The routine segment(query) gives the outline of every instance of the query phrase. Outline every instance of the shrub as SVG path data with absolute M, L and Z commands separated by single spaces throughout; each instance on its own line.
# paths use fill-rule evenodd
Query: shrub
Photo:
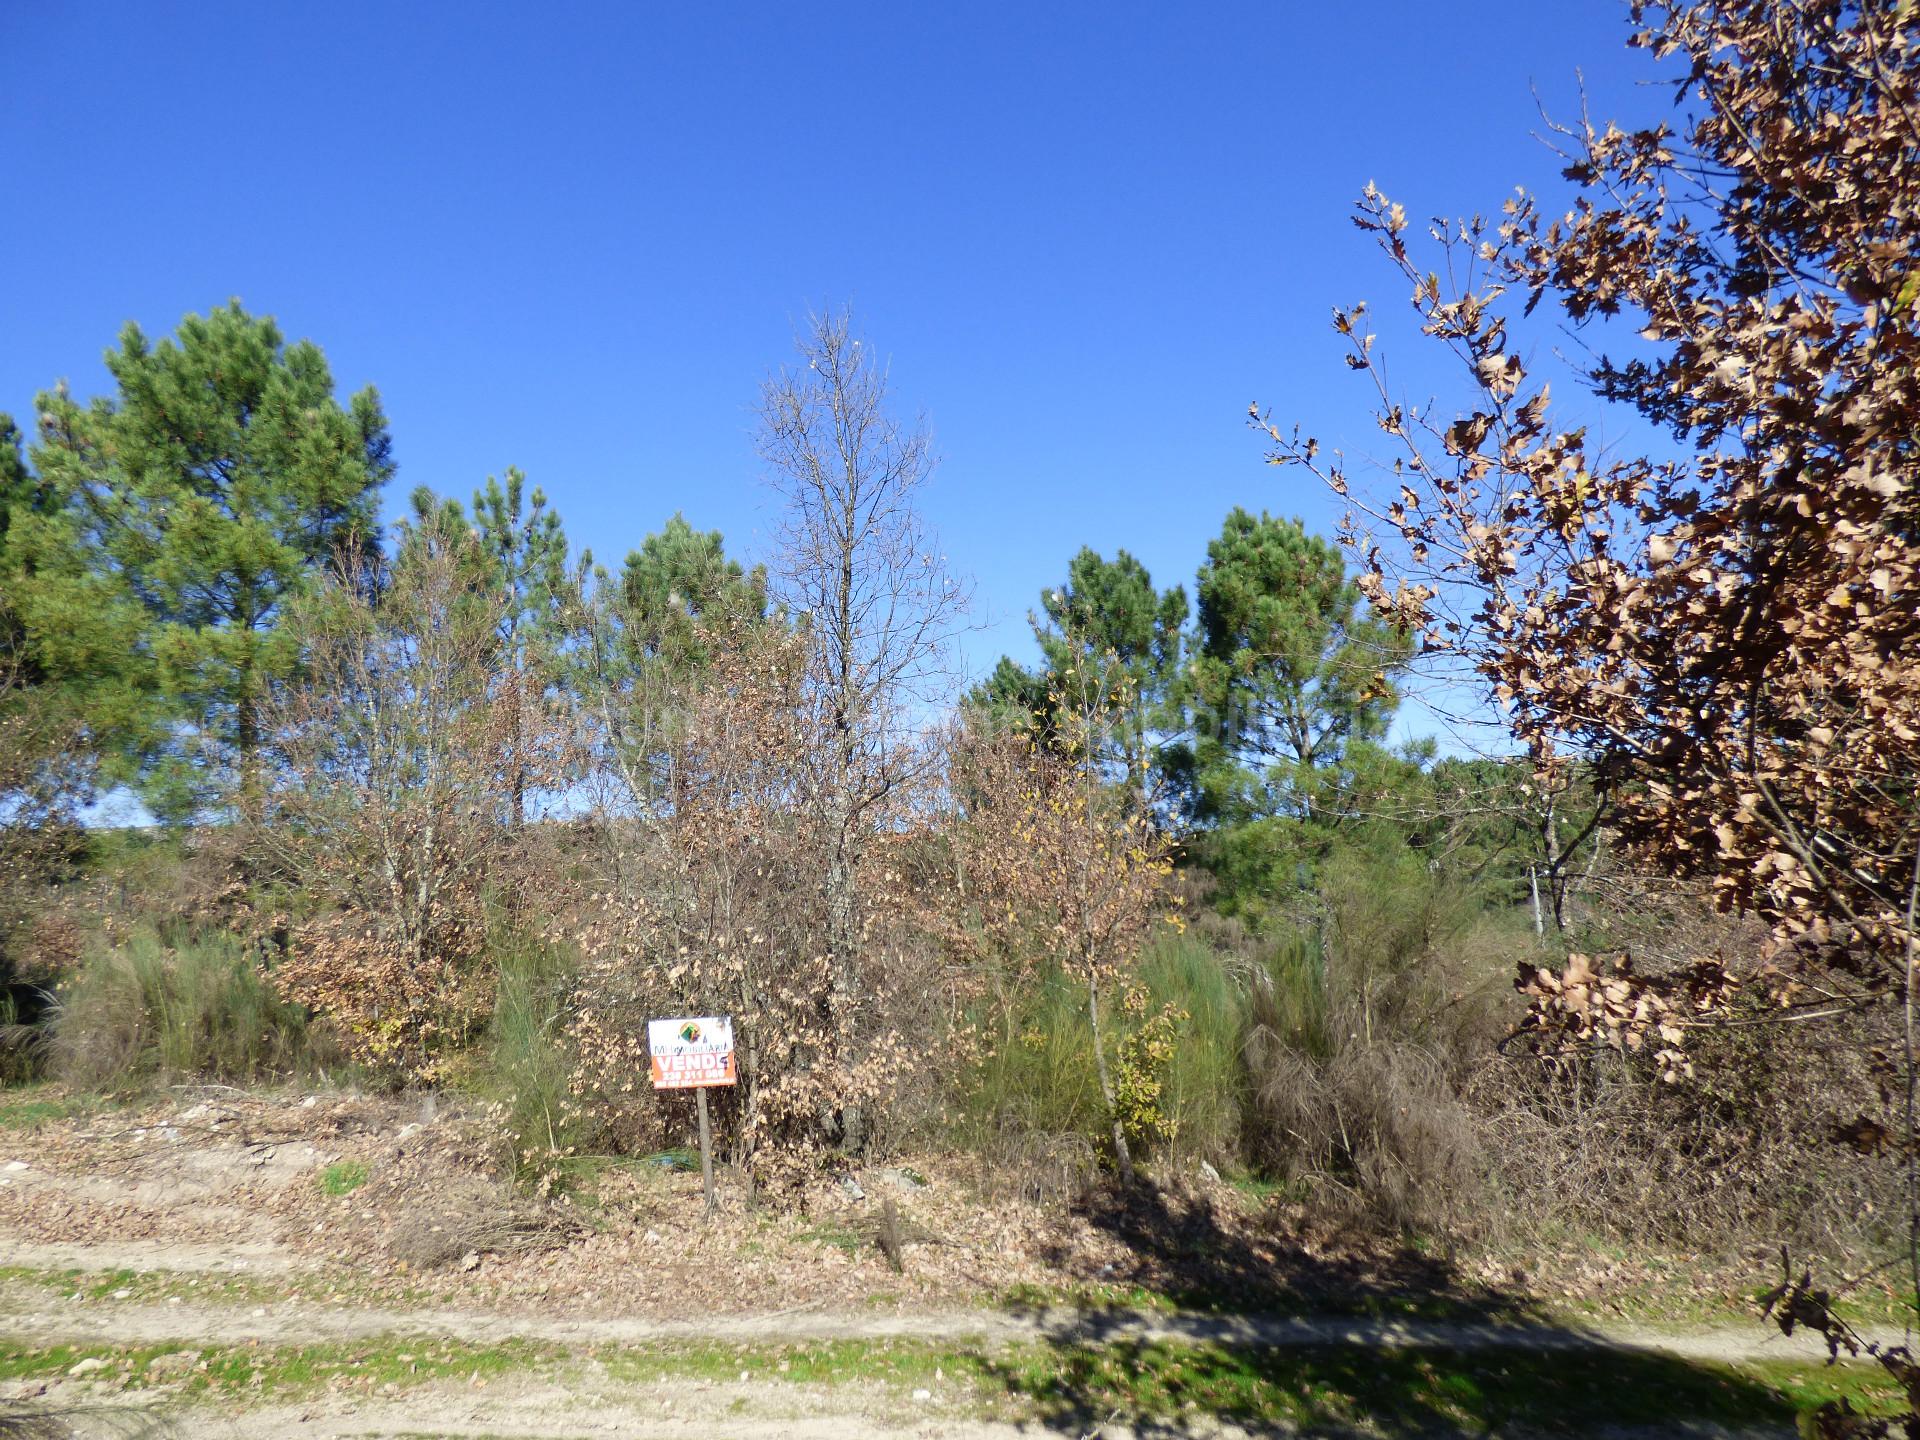
M 1502 1006 L 1510 1004 L 1508 946 L 1493 942 L 1506 926 L 1484 913 L 1472 891 L 1429 869 L 1413 851 L 1338 853 L 1324 868 L 1315 930 L 1284 937 L 1252 978 L 1245 1056 L 1249 1086 L 1246 1151 L 1256 1168 L 1273 1177 L 1301 1181 L 1348 1219 L 1367 1218 L 1400 1229 L 1459 1227 L 1473 1217 L 1484 1194 L 1480 1122 L 1461 1095 L 1469 1075 L 1492 1049 Z
M 1164 1068 L 1158 1104 L 1165 1121 L 1167 1152 L 1221 1164 L 1238 1158 L 1242 1107 L 1247 1083 L 1241 1050 L 1249 1006 L 1244 981 L 1235 974 L 1236 959 L 1188 933 L 1164 935 L 1146 950 L 1138 971 L 1138 981 L 1150 998 L 1149 1014 L 1178 1012 L 1171 1055 Z
M 1247 1062 L 1255 1078 L 1249 1114 L 1253 1122 L 1250 1150 L 1260 1168 L 1271 1175 L 1304 1180 L 1344 1216 L 1376 1219 L 1403 1230 L 1452 1228 L 1467 1220 L 1482 1189 L 1476 1121 L 1447 1081 L 1445 1061 L 1428 1048 L 1384 1038 L 1342 1040 L 1324 1058 L 1289 1046 L 1267 1024 L 1257 1023 L 1250 1037 Z
M 1244 1077 L 1239 1054 L 1245 1015 L 1245 993 L 1222 956 L 1192 935 L 1165 935 L 1147 949 L 1119 1003 L 1109 1008 L 1105 1023 L 1116 1061 L 1116 1090 L 1130 1143 L 1149 1153 L 1228 1160 L 1235 1154 Z M 1040 972 L 1018 993 L 1001 999 L 988 1045 L 965 1083 L 961 1124 L 964 1142 L 1008 1156 L 1042 1154 L 1053 1171 L 1059 1154 L 1104 1153 L 1112 1147 L 1091 1049 L 1084 993 L 1076 979 L 1057 969 Z
M 509 931 L 492 942 L 489 954 L 497 969 L 494 1007 L 486 1038 L 485 1064 L 473 1079 L 474 1088 L 500 1107 L 501 1124 L 513 1148 L 512 1171 L 521 1183 L 548 1190 L 563 1176 L 568 1159 L 611 1138 L 583 1107 L 571 1088 L 578 1064 L 566 1025 L 577 979 L 578 958 L 563 947 L 523 932 Z
M 481 928 L 477 922 L 462 929 L 459 943 L 415 953 L 355 912 L 336 912 L 307 921 L 292 928 L 288 953 L 272 972 L 273 989 L 288 1004 L 315 1015 L 358 1066 L 394 1085 L 437 1081 L 451 1058 L 483 1031 L 493 1004 L 492 977 L 481 952 Z
M 54 1023 L 55 1065 L 62 1078 L 77 1084 L 107 1089 L 150 1077 L 205 1077 L 247 1081 L 296 1070 L 310 1062 L 304 1014 L 277 998 L 243 944 L 233 937 L 216 935 L 168 944 L 151 931 L 135 933 L 122 944 L 91 951 L 63 995 Z

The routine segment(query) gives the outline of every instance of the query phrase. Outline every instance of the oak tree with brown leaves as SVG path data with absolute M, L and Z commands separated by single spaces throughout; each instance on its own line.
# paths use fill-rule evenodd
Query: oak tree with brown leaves
M 841 1117 L 851 1108 L 874 1124 L 901 1083 L 928 1055 L 928 1024 L 909 1037 L 900 1017 L 921 1005 L 927 987 L 911 941 L 917 909 L 900 852 L 919 841 L 917 817 L 902 786 L 866 812 L 880 833 L 861 849 L 853 876 L 853 938 L 871 964 L 862 977 L 863 1004 L 852 1020 L 839 1009 L 827 895 L 818 882 L 822 815 L 806 801 L 819 751 L 835 739 L 809 695 L 812 643 L 804 632 L 741 618 L 704 635 L 705 662 L 607 697 L 605 709 L 621 726 L 620 708 L 665 704 L 680 722 L 656 730 L 647 767 L 614 764 L 600 775 L 594 821 L 603 868 L 575 933 L 587 957 L 571 1026 L 580 1061 L 573 1084 L 581 1103 L 623 1138 L 660 1144 L 660 1108 L 647 1082 L 646 1020 L 676 1014 L 728 1013 L 735 1022 L 739 1086 L 721 1097 L 721 1125 L 734 1158 L 756 1182 L 780 1188 L 805 1181 L 841 1138 Z
M 840 1065 L 858 1066 L 858 1015 L 869 1003 L 860 934 L 860 879 L 887 805 L 930 774 L 936 755 L 923 736 L 927 709 L 946 701 L 955 681 L 954 641 L 964 626 L 969 594 L 947 565 L 921 509 L 921 496 L 936 463 L 926 422 L 896 416 L 887 367 L 854 331 L 847 311 L 813 315 L 796 343 L 801 362 L 769 378 L 763 385 L 756 441 L 771 483 L 786 503 L 773 589 L 809 639 L 803 696 L 814 712 L 818 744 L 799 778 L 819 846 L 815 859 L 832 964 L 832 1000 Z M 849 1102 L 839 1117 L 843 1147 L 857 1152 L 866 1140 L 860 1109 Z
M 1587 121 L 1559 130 L 1576 198 L 1559 214 L 1523 191 L 1496 218 L 1433 226 L 1440 257 L 1430 268 L 1416 254 L 1403 208 L 1369 187 L 1356 216 L 1407 282 L 1422 331 L 1457 356 L 1472 397 L 1466 406 L 1403 407 L 1389 392 L 1364 305 L 1335 314 L 1351 365 L 1379 385 L 1379 424 L 1400 446 L 1384 486 L 1258 416 L 1279 461 L 1305 465 L 1352 504 L 1347 536 L 1365 558 L 1364 589 L 1380 611 L 1471 666 L 1544 771 L 1587 760 L 1608 791 L 1620 836 L 1652 861 L 1709 883 L 1722 905 L 1765 916 L 1777 937 L 1765 982 L 1781 1016 L 1833 1017 L 1890 999 L 1907 1011 L 1905 1154 L 1913 1155 L 1913 990 L 1920 883 L 1920 389 L 1913 364 L 1920 349 L 1920 29 L 1906 0 L 1639 0 L 1632 43 L 1678 71 L 1674 117 L 1631 130 Z M 1526 976 L 1541 1027 L 1662 1035 L 1675 1074 L 1685 1027 L 1714 1020 L 1727 978 L 1705 973 L 1652 986 L 1581 957 L 1567 976 Z M 1523 355 L 1524 317 L 1542 307 L 1592 336 L 1598 355 L 1583 376 L 1598 400 L 1628 408 L 1662 437 L 1646 454 L 1613 455 L 1561 414 Z

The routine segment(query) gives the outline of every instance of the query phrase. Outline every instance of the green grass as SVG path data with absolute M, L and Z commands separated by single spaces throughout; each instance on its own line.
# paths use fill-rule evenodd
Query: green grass
M 102 1101 L 96 1096 L 68 1093 L 50 1082 L 40 1082 L 0 1090 L 0 1130 L 32 1131 L 48 1123 L 92 1114 L 101 1108 Z
M 1489 1300 L 1467 1293 L 1357 1289 L 1342 1293 L 1299 1294 L 1281 1290 L 1251 1300 L 1245 1295 L 1187 1288 L 1156 1288 L 1134 1284 L 1075 1282 L 1048 1285 L 1025 1282 L 991 1293 L 984 1302 L 990 1308 L 1018 1311 L 1036 1310 L 1133 1311 L 1214 1315 L 1247 1315 L 1304 1314 L 1358 1318 L 1485 1323 L 1489 1317 Z
M 1655 1327 L 1759 1323 L 1759 1298 L 1779 1281 L 1778 1264 L 1721 1254 L 1664 1253 L 1643 1247 L 1631 1251 L 1608 1236 L 1563 1232 L 1552 1235 L 1545 1260 L 1522 1243 L 1512 1243 L 1486 1253 L 1484 1259 L 1528 1272 L 1541 1311 L 1580 1320 L 1624 1320 Z M 1887 1283 L 1894 1270 L 1884 1267 L 1857 1282 L 1833 1301 L 1834 1313 L 1856 1326 L 1904 1327 L 1920 1316 L 1910 1290 Z M 1609 1273 L 1604 1285 L 1591 1293 L 1567 1297 L 1552 1280 L 1556 1271 L 1579 1266 L 1588 1255 L 1611 1261 L 1631 1261 L 1623 1272 Z M 1840 1270 L 1815 1262 L 1815 1273 L 1837 1284 Z
M 1275 1199 L 1302 1200 L 1306 1187 L 1296 1180 L 1266 1178 L 1242 1169 L 1235 1169 L 1224 1173 L 1223 1178 L 1227 1184 L 1257 1203 L 1264 1204 Z
M 850 1255 L 856 1255 L 873 1245 L 872 1241 L 849 1227 L 835 1223 L 828 1223 L 800 1232 L 798 1239 L 841 1250 Z
M 996 1349 L 977 1342 L 851 1339 L 788 1344 L 670 1343 L 598 1348 L 583 1355 L 528 1341 L 486 1345 L 390 1336 L 365 1342 L 291 1347 L 62 1345 L 0 1348 L 0 1380 L 50 1380 L 92 1357 L 107 1362 L 97 1379 L 180 1384 L 189 1396 L 297 1397 L 327 1390 L 363 1391 L 520 1374 L 585 1384 L 590 1363 L 604 1382 L 637 1387 L 682 1380 L 712 1384 L 751 1381 L 819 1387 L 858 1382 L 903 1392 L 926 1387 L 974 1412 L 1078 1432 L 1117 1421 L 1139 1428 L 1171 1428 L 1195 1417 L 1250 1429 L 1509 1432 L 1669 1425 L 1682 1421 L 1730 1426 L 1785 1425 L 1806 1408 L 1842 1397 L 1866 1413 L 1891 1413 L 1899 1397 L 1877 1367 L 1783 1360 L 1743 1366 L 1691 1364 L 1658 1355 L 1597 1349 L 1575 1353 L 1413 1351 L 1346 1346 L 1263 1349 L 1118 1340 L 1023 1344 Z M 155 1372 L 157 1357 L 191 1348 L 190 1368 Z
M 200 1304 L 253 1305 L 276 1303 L 288 1297 L 288 1286 L 248 1276 L 167 1271 L 137 1271 L 125 1268 L 103 1271 L 74 1269 L 47 1270 L 18 1266 L 0 1266 L 0 1286 L 30 1286 L 86 1301 L 111 1300 L 122 1296 L 128 1302 L 149 1303 L 173 1298 L 190 1299 Z
M 964 1351 L 910 1340 L 857 1340 L 849 1339 L 778 1345 L 696 1342 L 625 1347 L 596 1356 L 607 1375 L 623 1383 L 644 1384 L 673 1379 L 689 1379 L 717 1383 L 738 1380 L 744 1371 L 750 1378 L 805 1385 L 827 1385 L 851 1382 L 880 1383 L 907 1390 L 926 1385 L 939 1374 L 961 1375 L 970 1363 Z
M 317 1178 L 318 1185 L 325 1194 L 336 1197 L 346 1195 L 368 1182 L 369 1170 L 365 1163 L 357 1161 L 339 1161 L 328 1165 L 322 1169 Z
M 1364 1426 L 1391 1434 L 1444 1429 L 1495 1433 L 1638 1425 L 1669 1426 L 1679 1419 L 1733 1426 L 1789 1423 L 1797 1412 L 1827 1399 L 1846 1397 L 1864 1411 L 1887 1414 L 1898 1398 L 1879 1370 L 1779 1362 L 1744 1368 L 1688 1364 L 1661 1356 L 1620 1352 L 1546 1353 L 1383 1350 L 1358 1346 L 1255 1350 L 1216 1345 L 1173 1345 L 1125 1341 L 1032 1348 L 982 1360 L 985 1382 L 1020 1403 L 1023 1415 L 1058 1428 L 1088 1428 L 1115 1414 L 1136 1425 L 1170 1424 L 1192 1416 L 1261 1430 L 1291 1426 L 1310 1433 Z
M 257 1307 L 290 1301 L 360 1308 L 369 1305 L 428 1305 L 438 1298 L 426 1290 L 335 1269 L 269 1278 L 265 1276 L 168 1270 L 135 1270 L 123 1268 L 108 1271 L 0 1266 L 0 1293 L 29 1286 L 77 1302 L 152 1304 L 176 1299 L 202 1306 Z
M 124 1375 L 134 1382 L 180 1382 L 189 1396 L 234 1394 L 296 1396 L 340 1385 L 364 1390 L 390 1383 L 403 1386 L 453 1378 L 487 1378 L 555 1365 L 565 1356 L 560 1348 L 520 1341 L 488 1346 L 386 1337 L 375 1341 L 272 1349 L 255 1346 L 192 1346 L 180 1343 L 133 1347 L 79 1344 L 0 1348 L 0 1380 L 41 1380 L 63 1375 L 84 1360 L 97 1358 L 108 1362 L 95 1378 Z M 160 1356 L 190 1350 L 196 1354 L 192 1370 L 161 1376 L 148 1368 Z

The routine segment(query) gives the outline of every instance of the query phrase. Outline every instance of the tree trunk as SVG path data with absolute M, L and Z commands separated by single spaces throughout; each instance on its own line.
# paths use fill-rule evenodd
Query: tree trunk
M 235 730 L 239 775 L 239 817 L 249 824 L 257 824 L 264 816 L 264 786 L 261 772 L 258 703 L 253 691 L 253 675 L 250 669 L 243 675 L 236 699 Z
M 831 998 L 834 1061 L 844 1074 L 853 1068 L 856 1037 L 855 1017 L 858 995 L 858 959 L 857 910 L 851 862 L 842 826 L 829 857 L 826 881 L 826 903 L 829 947 L 832 958 Z M 857 1154 L 865 1144 L 864 1119 L 859 1104 L 850 1100 L 841 1102 L 837 1117 L 842 1151 Z
M 1104 1040 L 1101 1029 L 1098 979 L 1089 979 L 1089 1014 L 1096 1067 L 1104 1101 L 1110 1119 L 1117 1167 L 1122 1183 L 1131 1186 L 1136 1178 L 1106 1055 Z
M 1542 826 L 1546 855 L 1546 866 L 1549 879 L 1549 894 L 1556 931 L 1563 934 L 1566 928 L 1564 911 L 1565 889 L 1562 874 L 1565 858 L 1561 852 L 1556 816 L 1555 804 L 1550 798 L 1546 807 Z

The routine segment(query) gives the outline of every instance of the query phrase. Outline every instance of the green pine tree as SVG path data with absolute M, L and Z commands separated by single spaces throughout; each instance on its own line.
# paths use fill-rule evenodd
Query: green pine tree
M 647 536 L 640 549 L 629 554 L 618 582 L 618 602 L 630 660 L 657 659 L 675 667 L 697 667 L 704 662 L 715 625 L 761 622 L 767 615 L 767 576 L 761 565 L 749 571 L 726 557 L 720 531 L 698 532 L 677 512 L 660 531 Z
M 136 782 L 156 815 L 179 820 L 235 800 L 250 810 L 263 794 L 261 708 L 269 687 L 294 672 L 297 650 L 279 624 L 285 602 L 350 541 L 372 543 L 378 491 L 393 470 L 386 419 L 371 387 L 339 405 L 325 357 L 310 341 L 287 344 L 272 319 L 249 315 L 237 303 L 183 320 L 176 336 L 154 344 L 131 323 L 105 359 L 118 393 L 83 406 L 63 386 L 38 397 L 41 425 L 32 461 L 53 502 L 22 547 L 36 575 L 18 604 L 29 636 L 71 670 L 97 665 L 91 699 L 116 777 Z M 69 647 L 55 637 L 76 622 L 87 632 Z M 116 655 L 102 640 L 110 634 L 125 643 Z
M 1411 645 L 1370 614 L 1335 544 L 1309 534 L 1302 523 L 1234 508 L 1197 576 L 1198 611 L 1189 676 L 1195 738 L 1188 758 L 1196 819 L 1229 821 L 1274 816 L 1309 819 L 1323 812 L 1341 786 L 1341 774 L 1383 741 L 1400 697 L 1394 680 L 1411 658 Z
M 732 628 L 770 622 L 765 568 L 748 569 L 726 556 L 721 531 L 697 531 L 677 513 L 629 555 L 618 577 L 596 567 L 593 603 L 583 609 L 587 622 L 571 651 L 575 686 L 599 711 L 610 741 L 636 776 L 653 768 L 659 758 L 657 740 L 679 722 L 679 702 L 684 685 L 704 672 L 714 648 Z
M 1111 562 L 1085 546 L 1071 560 L 1065 585 L 1043 592 L 1040 611 L 1030 617 L 1043 660 L 1038 670 L 1028 670 L 1006 657 L 970 697 L 975 706 L 1006 715 L 1031 715 L 1045 733 L 1052 729 L 1054 702 L 1069 674 L 1077 681 L 1069 688 L 1083 695 L 1089 682 L 1111 692 L 1123 712 L 1112 729 L 1113 752 L 1095 758 L 1124 777 L 1136 793 L 1146 797 L 1153 789 L 1160 740 L 1181 728 L 1178 706 L 1182 631 L 1188 616 L 1188 599 L 1182 586 L 1158 592 L 1146 567 L 1123 548 Z
M 491 475 L 473 499 L 473 515 L 482 547 L 493 560 L 504 599 L 500 629 L 502 671 L 512 682 L 512 731 L 508 752 L 511 811 L 516 827 L 525 825 L 527 809 L 527 777 L 531 769 L 525 749 L 527 706 L 541 703 L 562 682 L 566 633 L 576 610 L 579 576 L 569 569 L 568 543 L 561 518 L 538 487 L 527 493 L 524 472 L 509 466 L 503 483 Z
M 20 688 L 41 678 L 17 610 L 18 581 L 12 574 L 11 561 L 16 552 L 20 537 L 9 543 L 18 513 L 22 527 L 28 524 L 30 515 L 44 506 L 34 478 L 25 461 L 20 431 L 11 416 L 0 412 L 0 579 L 9 582 L 0 586 L 0 667 Z

